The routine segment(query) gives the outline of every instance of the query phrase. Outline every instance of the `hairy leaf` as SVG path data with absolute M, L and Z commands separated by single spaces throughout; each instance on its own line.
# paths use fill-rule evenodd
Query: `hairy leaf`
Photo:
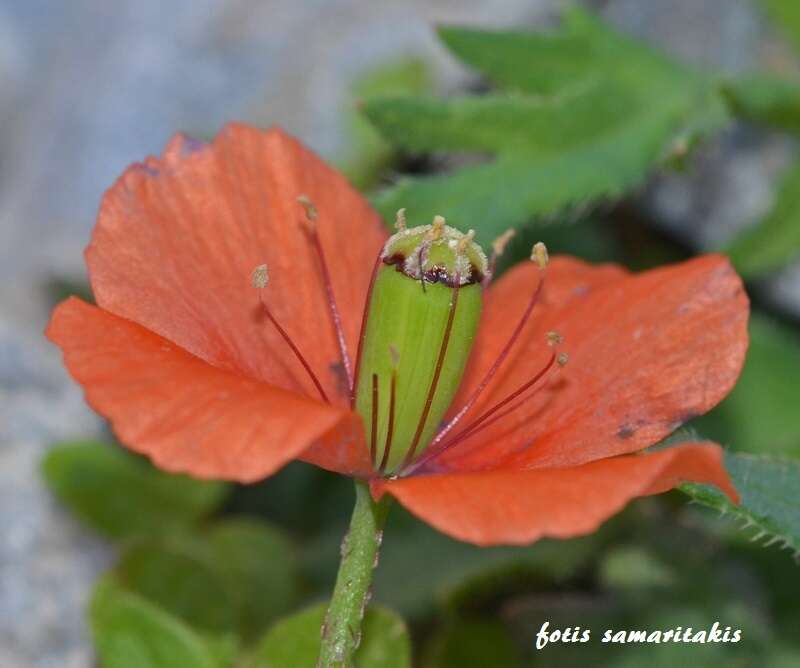
M 796 554 L 800 549 L 800 512 L 797 505 L 800 494 L 800 461 L 789 459 L 741 454 L 727 454 L 725 458 L 726 466 L 741 497 L 741 505 L 734 506 L 723 493 L 708 485 L 686 484 L 681 488 L 697 502 L 715 509 L 741 522 L 742 526 L 753 531 L 753 540 L 760 540 L 769 545 L 774 544 L 790 549 Z
M 673 62 L 642 45 L 607 28 L 582 10 L 568 11 L 561 31 L 554 33 L 491 32 L 447 27 L 439 32 L 444 42 L 456 55 L 506 89 L 504 94 L 438 100 L 430 98 L 378 98 L 366 102 L 365 113 L 389 140 L 408 151 L 488 152 L 494 159 L 449 174 L 403 179 L 374 197 L 374 202 L 388 221 L 396 210 L 405 206 L 410 223 L 428 223 L 434 214 L 443 214 L 461 228 L 474 228 L 484 241 L 532 219 L 545 219 L 569 206 L 620 195 L 637 186 L 660 160 L 685 151 L 693 138 L 719 126 L 726 118 L 724 106 L 710 79 Z

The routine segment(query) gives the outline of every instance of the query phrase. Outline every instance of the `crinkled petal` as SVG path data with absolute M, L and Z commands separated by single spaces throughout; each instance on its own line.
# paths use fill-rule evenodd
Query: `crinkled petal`
M 452 448 L 434 463 L 449 470 L 477 470 L 496 467 L 565 467 L 639 450 L 658 442 L 690 418 L 710 410 L 732 389 L 743 363 L 748 342 L 747 325 L 749 304 L 740 279 L 724 257 L 712 255 L 631 276 L 611 267 L 593 268 L 576 260 L 558 259 L 549 267 L 543 300 L 498 376 L 462 426 L 517 389 L 546 364 L 551 352 L 545 342 L 545 333 L 556 329 L 565 339 L 560 349 L 570 354 L 565 369 L 550 374 L 539 390 L 514 412 Z M 471 384 L 480 378 L 507 339 L 537 280 L 537 269 L 526 263 L 503 277 L 488 295 L 486 310 L 476 344 L 478 358 L 471 372 Z
M 369 277 L 386 233 L 376 214 L 343 177 L 294 139 L 278 129 L 263 131 L 241 125 L 228 125 L 210 145 L 177 136 L 161 158 L 151 158 L 128 169 L 104 197 L 93 238 L 86 255 L 93 290 L 100 307 L 139 324 L 215 366 L 281 387 L 317 397 L 312 382 L 277 332 L 263 316 L 256 290 L 250 285 L 253 268 L 267 262 L 270 280 L 264 295 L 275 316 L 292 337 L 330 395 L 345 404 L 347 395 L 340 359 L 318 261 L 305 228 L 303 211 L 296 198 L 306 194 L 319 210 L 318 230 L 331 272 L 333 289 L 342 316 L 349 353 L 354 357 Z
M 373 494 L 377 497 L 387 493 L 395 497 L 410 511 L 445 534 L 476 545 L 527 544 L 544 537 L 568 538 L 590 533 L 609 517 L 618 512 L 633 498 L 663 492 L 686 480 L 716 485 L 737 503 L 739 498 L 723 466 L 722 449 L 715 445 L 694 443 L 646 454 L 629 455 L 601 460 L 569 468 L 525 470 L 498 470 L 418 476 L 372 482 Z
M 268 476 L 293 458 L 314 452 L 316 464 L 347 473 L 366 474 L 370 470 L 359 417 L 342 409 L 215 367 L 139 325 L 71 297 L 55 310 L 46 335 L 62 348 L 67 369 L 84 388 L 88 402 L 99 413 L 109 418 L 119 439 L 134 450 L 147 455 L 162 469 L 203 477 L 249 482 Z

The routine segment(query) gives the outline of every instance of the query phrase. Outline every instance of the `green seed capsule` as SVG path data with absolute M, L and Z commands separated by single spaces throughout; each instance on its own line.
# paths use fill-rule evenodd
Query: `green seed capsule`
M 432 225 L 401 230 L 387 242 L 374 281 L 368 310 L 357 379 L 356 410 L 361 415 L 376 470 L 387 475 L 395 474 L 421 454 L 434 436 L 458 389 L 476 333 L 482 305 L 481 282 L 487 270 L 486 258 L 479 246 L 472 241 L 472 233 L 466 235 L 444 224 L 444 219 L 437 217 Z

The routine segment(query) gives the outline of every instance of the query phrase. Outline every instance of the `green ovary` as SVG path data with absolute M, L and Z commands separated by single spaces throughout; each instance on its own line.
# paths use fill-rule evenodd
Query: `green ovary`
M 399 471 L 412 447 L 416 459 L 433 438 L 458 389 L 475 337 L 482 305 L 481 288 L 477 282 L 459 287 L 446 353 L 427 416 L 418 438 L 417 433 L 422 419 L 444 339 L 455 288 L 439 283 L 421 283 L 389 265 L 382 265 L 376 275 L 369 307 L 357 381 L 356 410 L 363 418 L 368 448 L 372 446 L 373 420 L 373 375 L 377 376 L 378 397 L 376 414 L 375 465 L 376 471 L 383 459 L 389 431 L 392 376 L 396 377 L 395 412 L 391 443 L 384 473 L 390 475 Z

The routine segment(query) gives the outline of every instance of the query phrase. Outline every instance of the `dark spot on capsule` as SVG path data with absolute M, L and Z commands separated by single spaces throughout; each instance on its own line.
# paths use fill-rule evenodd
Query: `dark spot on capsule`
M 635 428 L 629 425 L 622 425 L 619 430 L 617 434 L 618 438 L 625 440 L 629 439 L 634 436 L 636 432 Z
M 423 278 L 426 283 L 440 283 L 449 287 L 455 287 L 455 282 L 446 268 L 438 265 L 423 272 Z M 396 270 L 405 274 L 404 267 L 406 257 L 399 253 L 393 255 L 383 258 L 383 263 L 390 266 L 395 266 Z M 481 283 L 484 279 L 484 274 L 473 265 L 470 268 L 470 273 L 466 281 L 462 286 L 477 283 Z

